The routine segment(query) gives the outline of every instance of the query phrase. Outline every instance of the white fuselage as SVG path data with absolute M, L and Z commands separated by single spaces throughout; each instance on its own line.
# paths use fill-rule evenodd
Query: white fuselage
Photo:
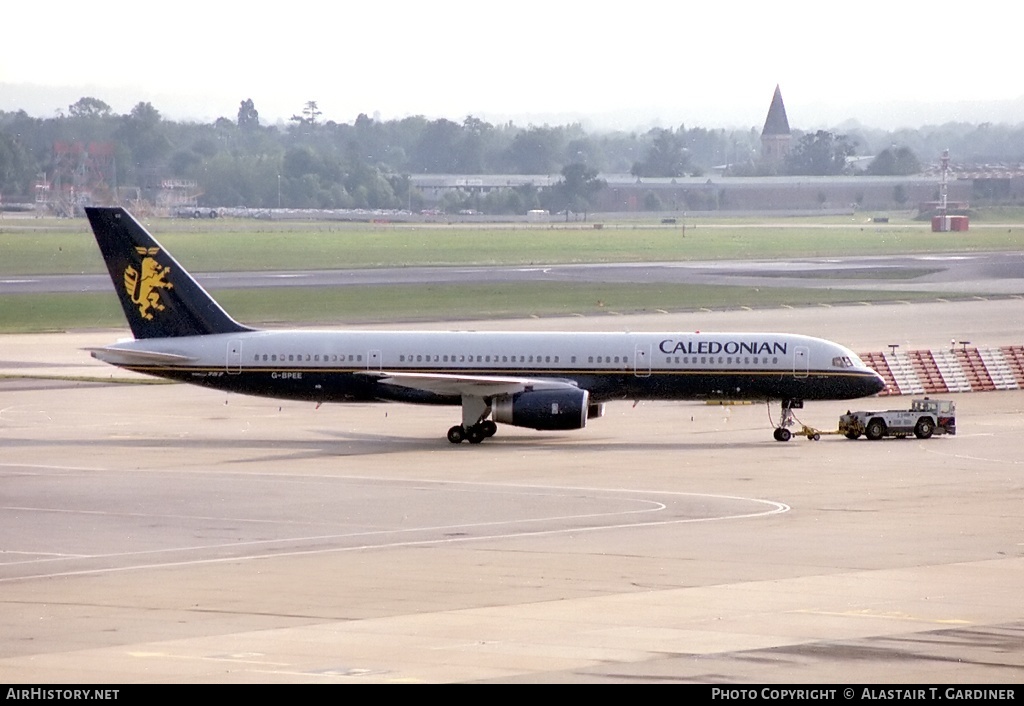
M 362 398 L 407 399 L 391 389 L 369 391 L 366 386 L 389 373 L 472 376 L 510 376 L 573 381 L 597 400 L 620 398 L 701 399 L 712 397 L 756 398 L 837 399 L 862 396 L 881 390 L 878 376 L 846 347 L 823 339 L 793 334 L 763 333 L 605 333 L 357 331 L 253 331 L 240 333 L 142 340 L 119 344 L 96 352 L 97 357 L 123 367 L 212 386 L 277 397 L 318 399 L 328 401 Z M 456 403 L 448 394 L 420 395 L 410 401 Z M 169 356 L 167 360 L 144 359 L 132 354 L 137 351 Z M 328 380 L 344 376 L 354 384 L 334 387 Z

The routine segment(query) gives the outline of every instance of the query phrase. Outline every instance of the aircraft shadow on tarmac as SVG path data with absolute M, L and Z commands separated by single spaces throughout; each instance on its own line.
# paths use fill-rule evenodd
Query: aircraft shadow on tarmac
M 199 450 L 222 451 L 238 451 L 240 457 L 220 462 L 238 463 L 411 453 L 445 451 L 460 459 L 466 458 L 465 454 L 483 454 L 486 458 L 510 449 L 519 452 L 525 449 L 594 453 L 603 451 L 623 453 L 672 452 L 722 452 L 722 440 L 702 441 L 699 433 L 692 434 L 689 439 L 674 438 L 616 441 L 605 437 L 600 440 L 585 439 L 579 435 L 553 435 L 549 432 L 535 435 L 496 436 L 479 446 L 453 446 L 444 438 L 420 438 L 377 434 L 324 430 L 319 432 L 323 439 L 229 437 L 209 438 L 181 437 L 63 439 L 52 437 L 44 439 L 6 437 L 3 444 L 9 449 L 24 448 L 67 449 L 67 458 L 75 458 L 77 448 L 162 449 L 179 453 Z M 782 448 L 787 447 L 767 438 L 763 440 L 732 441 L 726 445 L 729 450 L 746 449 Z
M 402 437 L 390 435 L 346 432 L 325 430 L 321 434 L 335 439 L 345 445 L 345 449 L 340 448 L 332 455 L 369 455 L 410 451 L 414 452 L 443 450 L 458 454 L 487 454 L 487 449 L 520 451 L 524 449 L 581 452 L 613 451 L 618 452 L 681 452 L 722 451 L 723 445 L 721 441 L 701 441 L 699 432 L 692 434 L 689 439 L 672 438 L 617 441 L 605 436 L 600 439 L 589 439 L 578 434 L 555 434 L 548 432 L 535 434 L 496 435 L 479 446 L 462 445 L 454 447 L 444 439 Z M 781 446 L 767 435 L 765 441 L 738 441 L 727 444 L 730 449 L 755 449 Z M 325 453 L 332 454 L 331 450 L 324 448 Z M 286 446 L 289 442 L 285 441 L 281 444 Z

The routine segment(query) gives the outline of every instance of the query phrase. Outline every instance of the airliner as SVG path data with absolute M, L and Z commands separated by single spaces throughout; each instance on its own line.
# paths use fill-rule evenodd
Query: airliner
M 477 444 L 496 433 L 499 423 L 545 431 L 584 429 L 589 419 L 603 416 L 605 403 L 614 400 L 753 400 L 782 403 L 775 440 L 789 441 L 794 409 L 807 400 L 845 400 L 872 395 L 884 389 L 884 381 L 848 348 L 824 339 L 785 333 L 630 332 L 626 333 L 425 331 L 335 331 L 254 329 L 236 322 L 130 213 L 121 207 L 86 207 L 86 213 L 135 339 L 89 350 L 94 358 L 129 370 L 230 392 L 315 403 L 379 401 L 461 406 L 461 421 L 446 432 L 449 442 Z

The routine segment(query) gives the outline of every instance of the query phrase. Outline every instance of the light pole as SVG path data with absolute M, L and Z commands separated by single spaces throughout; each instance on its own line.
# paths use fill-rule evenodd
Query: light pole
M 278 209 L 281 209 L 281 175 L 279 174 L 277 175 L 278 189 Z

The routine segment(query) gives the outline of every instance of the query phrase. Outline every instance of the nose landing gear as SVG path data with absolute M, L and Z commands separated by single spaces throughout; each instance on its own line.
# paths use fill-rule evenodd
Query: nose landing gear
M 781 414 L 779 422 L 775 427 L 773 434 L 775 440 L 781 442 L 788 442 L 796 435 L 804 436 L 811 441 L 819 441 L 822 435 L 838 434 L 838 431 L 825 431 L 800 423 L 800 429 L 794 432 L 789 429 L 797 422 L 792 410 L 803 408 L 803 400 L 782 400 L 781 405 Z M 771 417 L 769 400 L 769 420 Z
M 795 418 L 792 411 L 794 409 L 802 409 L 803 405 L 803 400 L 781 400 L 781 414 L 779 422 L 776 426 L 773 435 L 775 440 L 781 442 L 786 442 L 790 441 L 793 435 L 789 428 L 794 424 Z

